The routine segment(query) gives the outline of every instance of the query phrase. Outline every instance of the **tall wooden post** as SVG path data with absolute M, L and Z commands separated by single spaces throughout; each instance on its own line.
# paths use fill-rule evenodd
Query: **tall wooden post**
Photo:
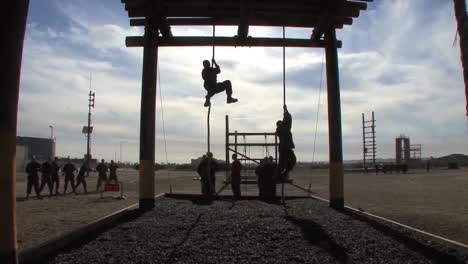
M 463 67 L 463 74 L 465 86 L 465 94 L 467 102 L 466 107 L 466 113 L 468 116 L 468 18 L 466 8 L 466 4 L 465 0 L 454 0 L 454 4 L 455 14 L 457 22 L 460 45 L 461 53 L 461 59 Z
M 147 24 L 145 27 L 145 39 L 143 59 L 142 84 L 141 104 L 140 135 L 140 156 L 139 179 L 139 208 L 142 210 L 150 210 L 154 208 L 155 184 L 154 175 L 155 177 L 155 155 L 156 111 L 156 90 L 157 64 L 158 48 L 155 39 L 158 33 L 153 19 L 147 18 Z
M 336 34 L 335 30 L 332 26 L 325 34 L 326 48 L 327 91 L 328 103 L 328 114 L 329 136 L 329 159 L 330 163 L 329 174 L 329 184 L 330 206 L 337 209 L 341 209 L 344 208 L 344 195 L 343 174 L 344 176 L 343 163 L 342 136 L 341 121 L 340 93 L 339 76 L 338 58 Z
M 0 74 L 0 85 L 1 89 L 0 104 L 0 263 L 17 263 L 16 222 L 15 216 L 16 198 L 15 194 L 16 168 L 15 164 L 16 148 L 16 139 L 17 119 L 19 90 L 22 56 L 24 37 L 29 5 L 29 0 L 19 0 L 11 2 L 0 26 L 2 39 L 0 49 L 0 53 L 4 67 Z

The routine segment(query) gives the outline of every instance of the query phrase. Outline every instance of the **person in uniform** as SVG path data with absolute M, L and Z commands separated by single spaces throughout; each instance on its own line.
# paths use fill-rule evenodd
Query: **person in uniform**
M 116 172 L 118 168 L 117 164 L 112 160 L 111 161 L 109 167 L 109 181 L 114 181 L 116 184 L 118 181 Z
M 96 168 L 96 170 L 98 173 L 98 179 L 96 189 L 96 191 L 99 191 L 103 182 L 107 182 L 107 173 L 108 169 L 107 165 L 104 160 L 103 158 Z
M 205 108 L 206 107 L 210 106 L 211 102 L 210 101 L 211 97 L 220 92 L 226 91 L 227 97 L 227 102 L 228 104 L 237 102 L 238 100 L 232 97 L 232 86 L 231 81 L 227 80 L 221 83 L 217 82 L 217 76 L 221 71 L 219 66 L 214 59 L 212 61 L 215 67 L 210 67 L 210 63 L 207 59 L 202 62 L 204 67 L 201 74 L 204 81 L 204 87 L 207 91 L 207 95 L 205 96 L 206 100 L 204 104 Z
M 73 163 L 72 164 L 69 158 L 68 158 L 67 162 L 64 166 L 62 170 L 65 176 L 64 189 L 63 194 L 66 195 L 67 187 L 69 182 L 74 193 L 76 193 L 75 190 L 75 177 L 74 173 L 76 170 L 76 168 Z
M 59 185 L 60 181 L 59 176 L 60 167 L 58 163 L 58 159 L 56 156 L 55 158 L 51 165 L 52 165 L 52 173 L 51 177 L 52 185 L 53 190 L 55 187 L 55 195 L 58 195 L 59 193 L 58 188 L 59 190 Z
M 202 194 L 206 196 L 211 197 L 216 193 L 215 188 L 216 180 L 215 176 L 218 166 L 217 162 L 213 159 L 213 155 L 211 152 L 207 152 L 206 156 L 203 158 L 197 169 L 197 171 L 201 177 L 202 193 Z
M 52 196 L 53 194 L 53 186 L 51 178 L 52 172 L 52 166 L 50 158 L 48 160 L 44 162 L 41 166 L 41 184 L 39 188 L 39 192 L 43 193 L 42 192 L 46 184 L 48 186 L 49 192 L 49 196 Z
M 84 193 L 87 194 L 87 190 L 86 175 L 87 170 L 86 161 L 84 161 L 80 168 L 78 173 L 77 178 L 76 184 L 74 190 L 75 188 L 75 192 L 80 184 L 82 184 L 83 185 Z
M 26 199 L 28 199 L 30 195 L 32 187 L 34 187 L 35 192 L 38 199 L 42 199 L 39 189 L 39 179 L 38 172 L 40 171 L 41 167 L 41 166 L 37 161 L 35 156 L 33 156 L 32 159 L 27 165 L 25 169 L 26 173 L 28 174 L 27 179 L 27 192 Z
M 272 159 L 265 157 L 261 162 L 259 166 L 258 165 L 255 171 L 258 178 L 258 182 L 259 194 L 260 198 L 265 201 L 270 201 L 274 199 L 276 193 L 275 172 L 276 166 Z
M 292 118 L 290 114 L 287 109 L 286 105 L 283 106 L 284 111 L 283 116 L 283 120 L 277 121 L 276 135 L 279 137 L 279 162 L 280 180 L 284 181 L 288 179 L 289 172 L 292 170 L 296 163 L 296 157 L 293 150 L 295 147 L 291 131 L 292 125 Z
M 241 173 L 242 166 L 241 162 L 237 159 L 237 154 L 233 154 L 232 157 L 233 161 L 231 164 L 231 184 L 233 195 L 235 199 L 239 199 L 241 196 L 240 184 L 241 182 L 241 177 L 240 173 Z

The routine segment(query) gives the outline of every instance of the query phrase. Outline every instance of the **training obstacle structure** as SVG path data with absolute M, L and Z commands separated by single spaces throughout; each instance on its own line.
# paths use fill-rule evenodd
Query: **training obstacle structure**
M 230 132 L 229 123 L 229 117 L 227 114 L 225 117 L 225 123 L 226 127 L 225 136 L 226 140 L 225 144 L 226 158 L 226 164 L 229 165 L 231 153 L 236 154 L 241 157 L 237 160 L 244 161 L 249 161 L 258 164 L 265 158 L 265 154 L 263 157 L 251 157 L 249 153 L 239 151 L 239 147 L 243 147 L 245 151 L 246 147 L 250 147 L 264 148 L 267 155 L 274 157 L 275 164 L 279 163 L 278 162 L 278 152 L 279 144 L 277 135 L 273 132 L 246 132 Z M 241 183 L 257 183 L 256 177 L 251 178 L 241 174 Z M 230 177 L 229 179 L 230 171 L 229 166 L 226 166 L 226 182 L 230 182 Z M 252 142 L 247 142 L 245 137 L 253 137 L 257 139 L 256 141 Z M 274 147 L 274 155 L 269 155 L 268 147 Z M 274 143 L 268 143 L 268 138 L 274 138 Z M 239 141 L 239 137 L 243 138 L 243 142 L 241 144 Z M 264 142 L 261 142 L 258 138 L 264 139 Z M 234 139 L 232 142 L 230 139 L 232 136 Z
M 311 1 L 294 0 L 286 1 L 273 0 L 251 1 L 242 0 L 198 1 L 176 0 L 167 1 L 137 0 L 122 0 L 129 17 L 131 26 L 144 26 L 144 36 L 130 36 L 126 38 L 126 47 L 143 47 L 143 64 L 140 133 L 140 208 L 146 210 L 154 207 L 154 191 L 155 119 L 157 56 L 159 47 L 190 46 L 237 46 L 260 47 L 313 47 L 325 49 L 327 80 L 329 147 L 330 206 L 340 209 L 344 207 L 343 165 L 340 90 L 337 47 L 341 47 L 341 42 L 336 39 L 336 30 L 352 24 L 354 18 L 359 17 L 360 12 L 367 9 L 367 3 L 373 0 Z M 262 38 L 249 36 L 249 26 L 271 26 L 311 28 L 311 37 L 306 39 L 280 38 Z M 238 34 L 232 37 L 173 36 L 171 26 L 203 26 L 238 26 Z

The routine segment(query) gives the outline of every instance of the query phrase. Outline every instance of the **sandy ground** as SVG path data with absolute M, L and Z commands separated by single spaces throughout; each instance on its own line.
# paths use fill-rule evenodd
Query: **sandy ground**
M 345 203 L 349 205 L 435 234 L 468 244 L 468 208 L 467 204 L 468 196 L 468 176 L 466 170 L 444 170 L 440 169 L 427 173 L 423 171 L 413 171 L 408 174 L 381 174 L 345 173 Z M 98 219 L 118 210 L 138 202 L 138 171 L 130 170 L 119 170 L 119 180 L 124 183 L 124 190 L 125 200 L 112 199 L 119 193 L 105 193 L 105 198 L 101 199 L 96 190 L 96 175 L 92 175 L 87 179 L 88 190 L 93 192 L 86 195 L 81 194 L 77 195 L 70 194 L 51 197 L 46 197 L 42 200 L 37 200 L 34 196 L 28 200 L 24 200 L 26 186 L 24 174 L 19 173 L 17 179 L 17 209 L 18 243 L 20 250 L 43 242 Z M 171 188 L 173 193 L 200 193 L 200 182 L 192 179 L 196 176 L 195 172 L 179 171 L 157 171 L 156 176 L 156 193 L 169 192 Z M 291 175 L 295 183 L 307 189 L 310 184 L 310 189 L 313 195 L 328 198 L 328 170 L 319 170 L 297 169 Z M 242 185 L 242 194 L 257 195 L 257 190 L 255 185 Z M 306 193 L 292 186 L 286 186 L 285 195 L 305 195 Z M 222 172 L 218 174 L 217 186 L 220 187 L 225 174 Z M 229 186 L 222 194 L 230 194 Z M 42 195 L 49 194 L 46 187 Z M 62 185 L 59 192 L 63 191 Z M 77 191 L 82 192 L 81 188 Z

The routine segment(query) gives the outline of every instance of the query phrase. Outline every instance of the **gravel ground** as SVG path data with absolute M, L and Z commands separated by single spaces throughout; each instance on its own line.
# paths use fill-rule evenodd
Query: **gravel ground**
M 311 199 L 296 199 L 287 201 L 287 206 L 265 203 L 257 200 L 225 201 L 215 201 L 211 203 L 196 199 L 189 200 L 169 198 L 160 198 L 153 211 L 148 212 L 134 220 L 120 225 L 101 234 L 96 239 L 81 247 L 55 257 L 48 263 L 468 263 L 468 252 L 451 248 L 439 242 L 429 241 L 426 237 L 352 213 L 345 213 L 330 209 L 326 203 Z

